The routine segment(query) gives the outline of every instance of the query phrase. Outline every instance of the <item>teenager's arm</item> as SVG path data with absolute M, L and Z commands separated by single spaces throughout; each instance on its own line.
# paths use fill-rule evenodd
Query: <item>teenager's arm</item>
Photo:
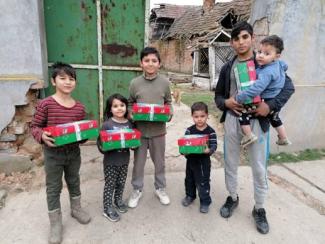
M 285 104 L 289 99 L 291 96 L 295 91 L 295 89 L 292 81 L 290 77 L 286 75 L 285 78 L 285 83 L 283 88 L 279 94 L 273 99 L 266 102 L 268 105 L 270 109 L 270 111 L 279 111 Z
M 295 89 L 292 81 L 290 77 L 286 74 L 285 78 L 285 82 L 284 86 L 281 91 L 276 97 L 265 102 L 261 103 L 255 111 L 255 115 L 258 116 L 264 116 L 268 115 L 271 111 L 278 111 L 282 108 L 292 95 L 295 91 Z
M 222 111 L 223 111 L 226 109 L 225 102 L 225 89 L 226 71 L 226 65 L 224 65 L 221 70 L 219 76 L 217 84 L 215 91 L 215 102 L 218 108 Z
M 222 111 L 224 111 L 228 109 L 232 110 L 234 113 L 238 114 L 243 110 L 243 106 L 236 101 L 233 97 L 227 98 L 226 99 L 226 94 L 225 85 L 226 79 L 227 65 L 224 65 L 221 70 L 216 88 L 215 93 L 215 102 L 218 108 Z

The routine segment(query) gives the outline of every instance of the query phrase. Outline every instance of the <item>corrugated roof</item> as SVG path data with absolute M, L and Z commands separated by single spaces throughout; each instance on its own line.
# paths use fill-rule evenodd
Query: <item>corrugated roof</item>
M 187 39 L 191 39 L 194 37 L 200 37 L 201 40 L 205 39 L 206 40 L 210 37 L 219 32 L 223 29 L 228 32 L 230 31 L 222 27 L 220 23 L 223 18 L 230 12 L 238 16 L 238 20 L 248 20 L 250 14 L 251 8 L 251 0 L 234 0 L 234 1 L 222 3 L 216 3 L 210 11 L 204 12 L 201 6 L 190 9 L 185 12 L 180 18 L 175 21 L 164 38 L 167 39 L 171 38 L 175 39 L 182 38 Z
M 161 3 L 156 5 L 159 5 L 159 7 L 154 8 L 151 10 L 152 14 L 156 14 L 156 18 L 165 18 L 176 19 L 180 17 L 188 10 L 195 8 L 197 6 L 187 5 L 177 5 Z

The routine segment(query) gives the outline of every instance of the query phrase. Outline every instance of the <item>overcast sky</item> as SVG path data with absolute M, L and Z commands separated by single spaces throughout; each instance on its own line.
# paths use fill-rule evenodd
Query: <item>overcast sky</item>
M 179 5 L 201 5 L 203 4 L 203 0 L 150 0 L 150 8 L 153 8 L 155 3 L 165 3 Z M 215 2 L 222 2 L 229 1 L 231 0 L 218 0 Z

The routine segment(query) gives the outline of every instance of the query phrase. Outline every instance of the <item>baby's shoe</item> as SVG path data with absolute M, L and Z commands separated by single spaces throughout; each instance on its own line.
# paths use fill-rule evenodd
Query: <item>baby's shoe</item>
M 289 138 L 280 138 L 278 135 L 278 141 L 277 139 L 276 144 L 280 146 L 285 146 L 293 144 L 287 139 Z
M 249 134 L 251 135 L 244 135 L 244 136 L 241 141 L 241 145 L 243 148 L 255 142 L 256 140 L 257 142 L 258 137 L 253 133 Z

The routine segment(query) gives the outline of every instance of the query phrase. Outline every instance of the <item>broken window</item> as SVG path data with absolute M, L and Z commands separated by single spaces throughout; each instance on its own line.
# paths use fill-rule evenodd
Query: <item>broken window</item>
M 199 62 L 198 69 L 199 73 L 204 73 L 208 74 L 209 72 L 209 57 L 208 48 L 204 48 L 199 50 Z
M 232 8 L 225 17 L 221 20 L 220 24 L 226 29 L 232 29 L 233 26 L 237 23 L 238 17 L 238 16 L 234 14 L 234 10 Z

